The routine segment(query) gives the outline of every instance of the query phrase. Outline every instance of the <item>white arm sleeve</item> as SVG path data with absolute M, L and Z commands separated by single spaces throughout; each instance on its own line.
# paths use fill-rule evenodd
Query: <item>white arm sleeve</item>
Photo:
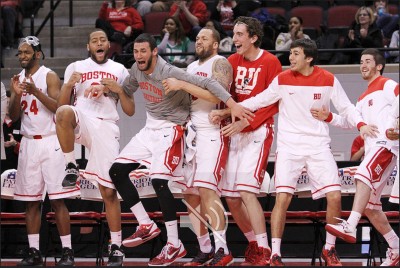
M 270 105 L 276 102 L 281 99 L 279 92 L 278 77 L 275 77 L 274 79 L 268 87 L 268 88 L 263 91 L 255 96 L 251 97 L 252 98 L 247 99 L 240 103 L 243 106 L 251 110 L 251 111 L 255 111 L 259 109 Z

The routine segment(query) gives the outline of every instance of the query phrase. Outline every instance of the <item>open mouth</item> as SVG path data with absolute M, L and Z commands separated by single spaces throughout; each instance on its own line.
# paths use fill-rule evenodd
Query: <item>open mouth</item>
M 241 45 L 235 45 L 236 47 L 236 49 L 239 49 L 243 46 Z
M 100 49 L 96 51 L 96 55 L 99 56 L 104 56 L 105 55 L 105 51 L 102 49 Z
M 137 64 L 141 66 L 145 65 L 146 62 L 142 60 L 143 61 L 138 60 L 137 63 Z

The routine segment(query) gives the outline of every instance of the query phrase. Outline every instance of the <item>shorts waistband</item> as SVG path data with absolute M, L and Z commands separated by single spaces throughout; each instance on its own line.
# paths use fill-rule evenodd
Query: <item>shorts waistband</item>
M 49 136 L 56 135 L 54 134 L 49 134 L 45 135 L 24 135 L 25 138 L 32 139 L 41 139 Z

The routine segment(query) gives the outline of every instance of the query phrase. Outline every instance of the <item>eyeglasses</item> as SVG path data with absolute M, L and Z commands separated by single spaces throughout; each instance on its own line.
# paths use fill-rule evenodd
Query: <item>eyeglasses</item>
M 33 46 L 38 46 L 40 43 L 38 38 L 34 36 L 28 36 L 24 38 L 20 38 L 19 42 L 20 44 L 22 43 L 26 43 Z
M 361 13 L 358 15 L 359 17 L 364 16 L 368 16 L 370 15 L 365 13 Z

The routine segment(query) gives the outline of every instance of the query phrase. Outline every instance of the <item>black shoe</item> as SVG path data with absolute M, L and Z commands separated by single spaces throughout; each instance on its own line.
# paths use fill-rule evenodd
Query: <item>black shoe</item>
M 18 263 L 17 266 L 43 266 L 43 259 L 41 255 L 40 251 L 35 248 L 31 247 L 28 252 L 28 256 L 21 260 L 22 261 Z
M 69 162 L 71 163 L 68 163 L 65 170 L 67 174 L 62 182 L 62 187 L 65 189 L 71 189 L 75 188 L 77 180 L 79 176 L 79 166 L 74 164 L 75 163 Z
M 197 255 L 189 262 L 184 264 L 184 266 L 204 266 L 207 264 L 211 262 L 214 257 L 214 248 L 213 246 L 211 250 L 209 253 L 205 253 L 200 250 L 199 251 Z
M 62 250 L 62 255 L 61 259 L 57 262 L 56 266 L 73 266 L 74 264 L 74 252 L 71 248 L 65 247 Z
M 122 249 L 116 245 L 114 244 L 112 244 L 110 249 L 108 263 L 107 261 L 107 266 L 122 266 L 124 258 L 124 253 Z

